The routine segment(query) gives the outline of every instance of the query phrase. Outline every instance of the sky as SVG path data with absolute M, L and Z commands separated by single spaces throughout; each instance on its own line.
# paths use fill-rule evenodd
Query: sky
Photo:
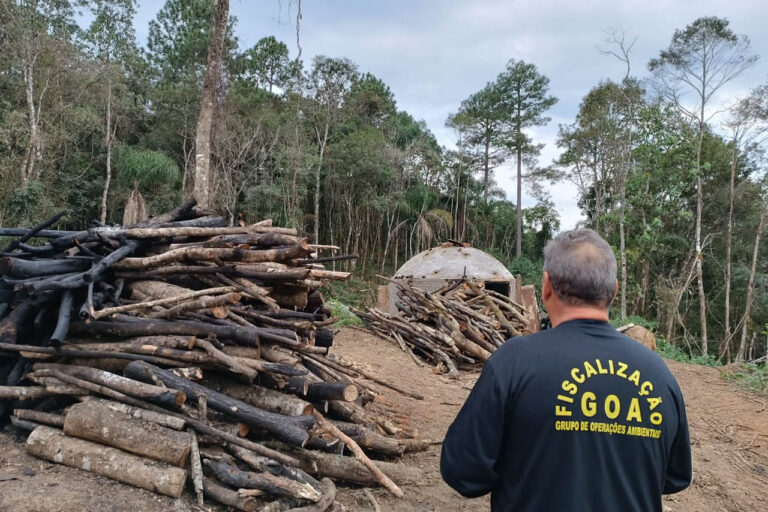
M 616 58 L 600 54 L 599 48 L 611 28 L 621 28 L 629 40 L 637 38 L 631 56 L 632 73 L 647 79 L 647 62 L 668 46 L 674 31 L 705 15 L 729 18 L 733 31 L 751 38 L 753 52 L 763 56 L 757 64 L 723 90 L 717 101 L 724 103 L 747 93 L 751 88 L 768 81 L 768 3 L 764 0 L 577 0 L 384 0 L 303 0 L 300 33 L 303 60 L 308 63 L 313 56 L 346 57 L 358 65 L 361 72 L 371 72 L 389 85 L 400 108 L 425 121 L 442 145 L 454 148 L 457 135 L 445 126 L 446 117 L 457 110 L 461 101 L 495 78 L 511 58 L 535 64 L 550 80 L 550 93 L 560 100 L 549 112 L 550 124 L 530 131 L 534 140 L 545 144 L 539 164 L 548 165 L 560 154 L 555 142 L 559 125 L 573 122 L 583 96 L 603 79 L 622 80 L 625 68 Z M 288 44 L 293 58 L 296 54 L 296 0 L 230 0 L 230 14 L 238 18 L 236 33 L 242 50 L 253 45 L 262 37 L 272 35 Z M 562 182 L 547 187 L 561 218 L 561 229 L 570 229 L 583 217 L 577 205 L 577 191 L 570 182 Z M 138 42 L 145 44 L 149 22 L 163 5 L 163 0 L 140 0 L 135 21 Z M 515 176 L 511 165 L 497 168 L 495 178 L 513 201 L 515 193 Z M 532 198 L 524 194 L 523 207 L 535 204 Z

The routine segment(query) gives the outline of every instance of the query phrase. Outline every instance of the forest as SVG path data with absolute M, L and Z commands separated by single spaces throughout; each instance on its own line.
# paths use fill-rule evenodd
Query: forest
M 585 92 L 576 118 L 559 126 L 557 161 L 545 162 L 531 129 L 551 122 L 546 112 L 557 102 L 548 79 L 531 63 L 509 54 L 507 67 L 459 104 L 445 121 L 455 134 L 455 145 L 442 147 L 425 122 L 400 107 L 386 82 L 343 56 L 313 56 L 268 34 L 248 48 L 233 35 L 239 20 L 229 14 L 227 0 L 168 0 L 149 25 L 146 47 L 138 45 L 134 27 L 136 0 L 0 0 L 0 226 L 31 226 L 63 209 L 68 212 L 59 229 L 86 229 L 94 219 L 123 225 L 170 209 L 192 193 L 235 223 L 272 219 L 278 225 L 295 228 L 314 243 L 336 245 L 360 258 L 336 266 L 356 273 L 355 287 L 392 272 L 413 255 L 444 240 L 459 240 L 488 251 L 530 283 L 540 283 L 543 247 L 562 228 L 555 205 L 547 193 L 548 183 L 568 179 L 577 186 L 585 226 L 596 230 L 615 247 L 621 288 L 611 316 L 645 322 L 683 351 L 724 361 L 764 360 L 768 344 L 768 258 L 760 237 L 766 225 L 766 137 L 768 133 L 768 84 L 756 84 L 742 97 L 721 98 L 719 93 L 759 59 L 748 38 L 722 17 L 699 17 L 670 35 L 669 43 L 647 64 L 632 61 L 633 36 L 616 31 L 601 48 L 627 66 L 622 81 L 602 80 Z M 517 193 L 509 198 L 493 179 L 502 167 L 516 173 Z M 522 208 L 523 188 L 538 200 L 536 206 Z M 202 179 L 200 154 L 208 171 Z

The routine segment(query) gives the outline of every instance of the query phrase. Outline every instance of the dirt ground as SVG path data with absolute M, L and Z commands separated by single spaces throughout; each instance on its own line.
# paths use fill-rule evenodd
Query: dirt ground
M 664 498 L 665 512 L 740 511 L 768 511 L 768 400 L 737 388 L 723 379 L 718 369 L 667 362 L 680 383 L 686 400 L 693 448 L 694 480 L 692 486 L 682 493 Z M 26 512 L 113 511 L 162 511 L 181 512 L 199 510 L 188 493 L 181 501 L 166 498 L 81 471 L 52 464 L 26 455 L 22 441 L 11 430 L 0 434 L 0 511 Z M 374 373 L 418 390 L 427 397 L 422 402 L 395 394 L 385 395 L 385 400 L 410 416 L 410 424 L 423 439 L 440 440 L 471 389 L 478 374 L 465 372 L 457 381 L 433 373 L 430 367 L 417 367 L 411 359 L 394 346 L 359 329 L 344 329 L 336 338 L 334 351 L 347 359 L 362 363 Z M 383 511 L 488 511 L 488 497 L 475 500 L 464 499 L 441 482 L 439 471 L 439 445 L 426 452 L 406 455 L 403 462 L 423 469 L 425 476 L 421 485 L 404 487 L 406 499 L 396 499 L 380 489 L 372 491 Z M 338 498 L 340 510 L 365 511 L 374 509 L 360 488 L 340 487 Z

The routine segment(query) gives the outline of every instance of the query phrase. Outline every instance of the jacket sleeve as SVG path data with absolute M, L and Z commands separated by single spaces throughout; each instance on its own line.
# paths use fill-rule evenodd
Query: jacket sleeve
M 678 428 L 670 449 L 667 466 L 663 494 L 671 494 L 679 492 L 685 489 L 690 485 L 692 478 L 692 473 L 691 454 L 689 432 L 685 407 L 683 396 L 678 387 L 677 391 L 678 409 Z
M 446 483 L 465 497 L 472 498 L 487 494 L 496 486 L 499 477 L 497 462 L 501 451 L 504 428 L 507 393 L 499 381 L 490 360 L 489 361 L 465 403 L 447 433 L 442 448 L 440 468 L 442 476 Z

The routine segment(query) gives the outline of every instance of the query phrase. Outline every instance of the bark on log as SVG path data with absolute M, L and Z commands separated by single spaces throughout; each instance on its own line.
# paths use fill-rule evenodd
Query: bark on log
M 192 195 L 179 205 L 168 212 L 148 219 L 133 225 L 129 227 L 146 227 L 156 225 L 161 225 L 185 219 L 191 217 L 193 214 L 193 210 L 197 203 L 196 199 Z
M 342 481 L 362 485 L 378 484 L 377 481 L 368 469 L 359 461 L 353 457 L 303 449 L 291 449 L 291 453 L 295 454 L 301 462 L 300 468 L 311 474 L 327 477 L 337 481 Z M 421 469 L 401 464 L 379 461 L 372 461 L 377 467 L 399 485 L 409 485 L 421 483 L 424 477 Z
M 312 401 L 335 400 L 339 400 L 347 402 L 353 402 L 359 397 L 359 391 L 354 384 L 343 382 L 310 382 L 308 388 L 306 395 L 308 399 Z
M 255 370 L 243 364 L 235 358 L 230 356 L 219 350 L 211 343 L 209 341 L 202 339 L 197 340 L 197 345 L 207 352 L 212 357 L 221 363 L 233 372 L 245 376 L 251 383 L 258 376 L 258 372 Z
M 198 444 L 197 436 L 193 428 L 189 428 L 188 433 L 191 442 L 190 467 L 190 471 L 198 507 L 204 507 L 203 490 L 203 479 L 202 464 Z
M 218 502 L 243 512 L 256 512 L 261 510 L 262 505 L 259 501 L 252 497 L 242 497 L 235 491 L 221 485 L 213 479 L 204 477 L 203 482 L 204 493 Z
M 43 412 L 30 409 L 15 409 L 12 414 L 18 418 L 24 420 L 28 420 L 43 424 L 61 428 L 64 424 L 64 416 L 62 415 Z
M 72 290 L 67 290 L 63 292 L 60 304 L 57 323 L 54 331 L 50 339 L 50 344 L 55 347 L 61 345 L 67 337 L 73 304 L 74 294 Z
M 209 248 L 191 247 L 172 250 L 158 255 L 136 258 L 125 258 L 113 267 L 123 271 L 129 269 L 142 270 L 184 260 L 221 262 L 222 261 L 235 261 L 247 263 L 257 263 L 289 260 L 304 257 L 312 252 L 305 240 L 301 240 L 299 243 L 282 248 L 259 250 L 250 250 L 222 248 Z
M 264 410 L 288 416 L 294 416 L 311 415 L 313 409 L 311 404 L 294 396 L 283 393 L 259 386 L 251 386 L 235 382 L 222 377 L 212 376 L 204 379 L 203 384 L 215 390 Z
M 27 231 L 27 232 L 18 239 L 13 241 L 0 252 L 9 252 L 14 250 L 20 245 L 36 235 L 37 233 L 54 224 L 66 214 L 66 211 L 61 211 L 56 214 L 43 221 Z
M 125 368 L 126 376 L 148 382 L 158 379 L 168 386 L 183 390 L 192 400 L 196 400 L 199 396 L 206 396 L 210 408 L 229 415 L 238 420 L 264 429 L 276 436 L 297 445 L 302 445 L 308 441 L 309 437 L 307 431 L 314 423 L 310 417 L 289 417 L 262 410 L 235 399 L 206 387 L 179 377 L 166 370 L 136 360 Z
M 38 276 L 79 272 L 86 271 L 91 265 L 90 259 L 80 258 L 52 259 L 46 260 L 29 260 L 13 257 L 2 257 L 0 260 L 0 275 L 3 275 L 18 278 L 26 278 Z
M 301 469 L 286 466 L 275 460 L 267 457 L 257 455 L 256 453 L 236 445 L 228 445 L 228 450 L 258 472 L 267 472 L 273 475 L 282 477 L 302 483 L 308 484 L 314 488 L 319 489 L 321 484 L 315 479 Z
M 182 405 L 188 397 L 183 390 L 171 389 L 135 380 L 98 369 L 80 366 L 45 363 L 35 363 L 34 367 L 35 371 L 42 370 L 56 370 L 74 377 L 107 387 L 121 393 L 164 406 L 173 407 Z
M 87 471 L 128 484 L 177 498 L 181 497 L 186 479 L 185 470 L 139 457 L 114 448 L 104 446 L 88 441 L 67 436 L 62 431 L 48 427 L 42 426 L 34 430 L 27 439 L 26 448 L 28 453 L 47 460 Z
M 318 502 L 322 496 L 320 491 L 310 485 L 275 476 L 269 473 L 259 473 L 242 471 L 235 466 L 219 460 L 206 460 L 205 464 L 216 476 L 218 480 L 232 487 L 250 489 L 258 489 L 270 494 Z
M 184 320 L 169 321 L 154 319 L 136 319 L 129 321 L 95 321 L 87 323 L 80 321 L 72 322 L 70 330 L 73 334 L 102 335 L 117 337 L 131 337 L 153 335 L 187 335 L 205 338 L 212 334 L 221 339 L 227 339 L 242 345 L 259 347 L 259 339 L 290 347 L 301 347 L 300 343 L 295 332 L 282 329 L 213 324 L 208 322 Z
M 0 399 L 15 400 L 24 400 L 41 398 L 54 395 L 55 393 L 48 391 L 43 387 L 33 386 L 0 386 Z
M 125 451 L 183 468 L 191 449 L 191 441 L 188 433 L 167 428 L 152 422 L 141 420 L 98 404 L 98 402 L 82 402 L 71 407 L 66 414 L 63 430 L 65 434 L 121 449 Z
M 316 503 L 308 506 L 289 509 L 288 512 L 324 512 L 330 509 L 335 502 L 336 494 L 336 486 L 329 478 L 323 478 L 321 482 L 322 496 L 320 500 Z
M 132 406 L 121 402 L 101 399 L 94 397 L 84 397 L 83 403 L 96 403 L 101 406 L 131 417 L 137 419 L 153 423 L 176 430 L 182 430 L 186 424 L 184 419 L 157 412 L 150 410 Z
M 368 458 L 357 443 L 332 424 L 325 419 L 319 412 L 315 411 L 314 415 L 319 426 L 327 431 L 346 445 L 359 461 L 368 469 L 378 482 L 398 498 L 402 498 L 404 494 L 402 490 Z
M 290 308 L 305 309 L 308 304 L 308 291 L 305 289 L 299 289 L 281 288 L 273 291 L 270 295 L 271 298 L 276 301 L 281 308 Z
M 171 297 L 157 299 L 149 301 L 124 305 L 95 311 L 92 316 L 96 320 L 113 315 L 130 311 L 145 310 L 157 306 L 163 306 L 187 301 L 205 296 L 210 296 L 224 294 L 230 294 L 236 290 L 234 287 L 227 286 L 202 290 L 194 291 Z

